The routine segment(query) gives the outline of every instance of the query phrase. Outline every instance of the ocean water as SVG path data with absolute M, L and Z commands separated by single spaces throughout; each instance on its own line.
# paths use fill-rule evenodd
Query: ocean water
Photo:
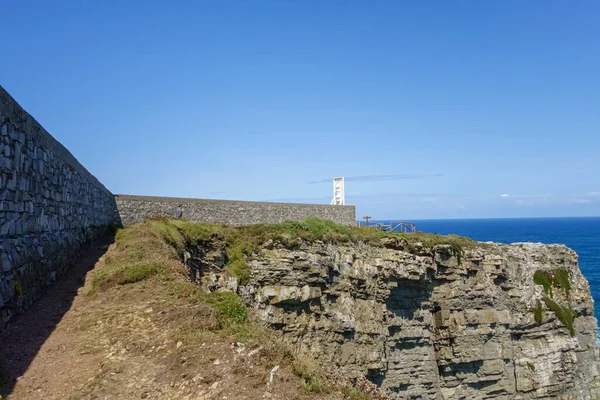
M 528 242 L 540 242 L 546 244 L 563 244 L 576 251 L 579 257 L 579 265 L 582 272 L 589 282 L 595 305 L 594 309 L 596 318 L 600 318 L 600 217 L 590 217 L 588 218 L 541 218 L 507 219 L 419 220 L 412 221 L 416 226 L 418 231 L 442 234 L 455 234 L 468 237 L 480 241 L 491 241 L 503 243 Z

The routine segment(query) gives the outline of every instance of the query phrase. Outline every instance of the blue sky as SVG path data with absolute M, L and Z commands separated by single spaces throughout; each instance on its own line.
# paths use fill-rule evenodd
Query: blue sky
M 383 219 L 600 215 L 600 1 L 273 1 L 22 1 L 5 2 L 2 7 L 3 46 L 0 67 L 0 83 L 114 193 L 233 199 L 328 203 L 332 195 L 331 182 L 311 183 L 345 175 L 347 202 L 357 206 L 357 214 Z

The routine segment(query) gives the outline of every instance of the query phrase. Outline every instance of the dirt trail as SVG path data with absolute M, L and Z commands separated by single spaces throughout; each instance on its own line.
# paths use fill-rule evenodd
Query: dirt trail
M 69 330 L 69 322 L 72 318 L 71 314 L 79 313 L 82 302 L 78 294 L 84 283 L 86 274 L 106 251 L 111 241 L 104 239 L 83 254 L 78 263 L 45 292 L 30 310 L 11 321 L 0 335 L 0 347 L 4 361 L 5 381 L 1 394 L 9 394 L 8 399 L 59 398 L 63 387 L 76 387 L 84 385 L 97 368 L 97 357 L 82 357 L 78 350 L 81 340 L 86 340 Z M 51 393 L 57 393 L 53 398 Z
M 118 285 L 92 296 L 88 295 L 93 267 L 101 268 L 113 250 L 114 243 L 106 254 L 106 242 L 85 253 L 79 263 L 49 289 L 31 310 L 10 322 L 6 330 L 0 334 L 0 344 L 8 379 L 1 392 L 8 400 L 67 399 L 273 399 L 342 398 L 330 394 L 304 393 L 300 379 L 289 364 L 284 365 L 280 354 L 272 347 L 274 342 L 264 338 L 257 342 L 238 343 L 222 331 L 212 329 L 214 317 L 206 306 L 192 303 L 170 292 L 168 282 L 153 279 L 126 285 Z

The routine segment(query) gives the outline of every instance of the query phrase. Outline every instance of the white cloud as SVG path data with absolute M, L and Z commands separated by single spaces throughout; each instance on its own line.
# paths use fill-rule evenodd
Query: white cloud
M 500 197 L 507 198 L 505 197 L 509 197 L 509 194 L 502 194 Z
M 595 198 L 600 198 L 600 191 L 595 191 L 594 192 L 590 192 L 589 191 L 588 196 Z

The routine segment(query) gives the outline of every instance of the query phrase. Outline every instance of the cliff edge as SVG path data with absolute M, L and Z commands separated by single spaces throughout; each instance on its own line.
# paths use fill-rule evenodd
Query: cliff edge
M 593 302 L 587 281 L 579 270 L 576 253 L 562 245 L 474 243 L 468 248 L 447 244 L 435 245 L 428 249 L 421 243 L 412 243 L 403 239 L 383 239 L 383 246 L 361 244 L 335 245 L 318 242 L 302 245 L 292 250 L 270 242 L 251 263 L 251 282 L 243 289 L 245 301 L 257 310 L 262 320 L 272 328 L 283 332 L 285 340 L 323 363 L 337 365 L 346 375 L 365 376 L 393 399 L 499 399 L 587 399 L 600 397 L 598 377 L 599 353 L 596 338 L 597 322 L 593 315 Z
M 393 234 L 369 228 L 350 227 L 313 219 L 283 224 L 229 227 L 160 218 L 147 220 L 118 231 L 111 246 L 99 245 L 44 296 L 32 311 L 11 322 L 0 336 L 0 395 L 12 399 L 140 399 L 282 399 L 373 400 L 406 399 L 600 399 L 597 327 L 589 285 L 579 269 L 575 252 L 561 245 L 479 243 L 466 238 L 423 234 Z M 81 288 L 83 274 L 95 263 Z

